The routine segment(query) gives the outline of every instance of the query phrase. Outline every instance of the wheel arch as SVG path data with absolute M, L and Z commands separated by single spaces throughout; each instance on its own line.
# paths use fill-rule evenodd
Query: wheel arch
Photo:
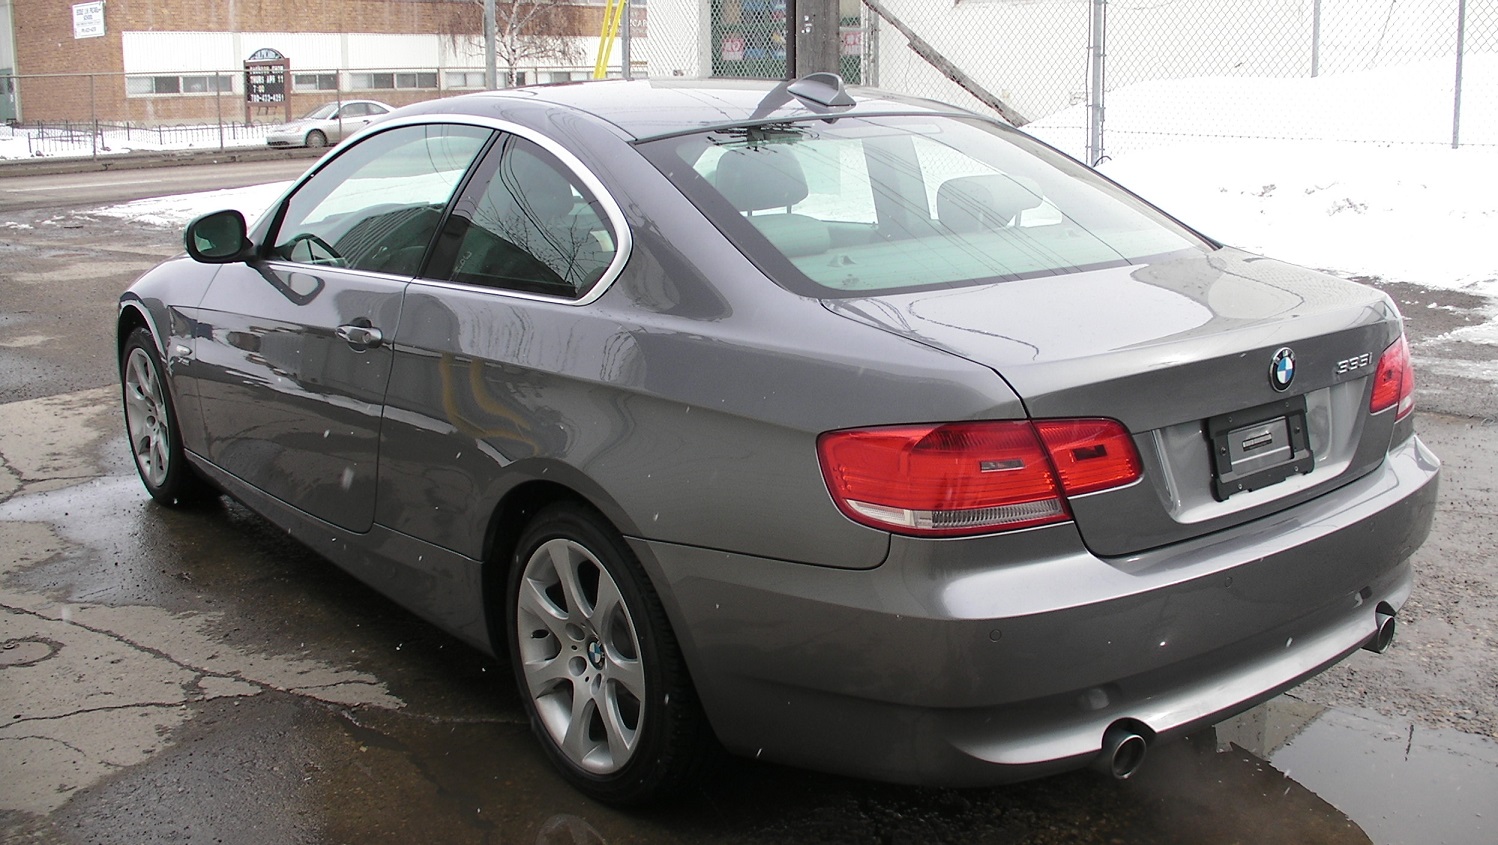
M 571 502 L 596 511 L 601 519 L 618 530 L 618 526 L 594 503 L 571 487 L 549 480 L 529 480 L 508 491 L 497 503 L 490 516 L 483 543 L 482 590 L 487 632 L 491 649 L 497 655 L 507 655 L 508 649 L 505 628 L 505 595 L 516 546 L 526 526 L 535 515 L 550 505 L 560 502 Z
M 125 347 L 129 337 L 137 328 L 145 328 L 151 335 L 158 353 L 165 359 L 165 348 L 154 321 L 150 319 L 141 303 L 134 301 L 123 301 L 120 306 L 120 311 L 117 320 L 116 355 L 117 362 L 122 361 Z

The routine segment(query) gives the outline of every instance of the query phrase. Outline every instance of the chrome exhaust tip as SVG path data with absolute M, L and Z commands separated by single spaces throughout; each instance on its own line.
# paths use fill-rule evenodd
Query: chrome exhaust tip
M 1376 653 L 1382 654 L 1389 648 L 1395 637 L 1397 625 L 1394 611 L 1385 604 L 1380 604 L 1375 612 L 1375 616 L 1377 628 L 1374 634 L 1361 648 Z
M 1119 780 L 1129 779 L 1142 765 L 1147 751 L 1147 740 L 1140 734 L 1120 723 L 1109 727 L 1104 733 L 1101 751 L 1092 764 L 1092 769 Z

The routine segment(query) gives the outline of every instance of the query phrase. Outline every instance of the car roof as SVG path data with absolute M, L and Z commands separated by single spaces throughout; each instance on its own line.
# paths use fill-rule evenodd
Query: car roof
M 827 106 L 789 93 L 787 81 L 740 79 L 653 79 L 645 80 L 608 80 L 546 85 L 473 93 L 440 101 L 443 112 L 485 114 L 504 101 L 521 101 L 567 107 L 595 116 L 642 140 L 721 126 L 823 117 L 864 116 L 879 114 L 972 114 L 957 107 L 865 87 L 850 87 L 845 90 L 855 100 L 852 106 Z

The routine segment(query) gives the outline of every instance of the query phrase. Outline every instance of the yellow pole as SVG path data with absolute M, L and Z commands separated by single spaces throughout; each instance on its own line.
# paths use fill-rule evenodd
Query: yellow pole
M 621 12 L 625 5 L 625 0 L 607 0 L 600 39 L 599 48 L 594 70 L 594 79 L 605 79 L 607 75 L 607 67 L 618 32 L 619 24 L 622 17 Z

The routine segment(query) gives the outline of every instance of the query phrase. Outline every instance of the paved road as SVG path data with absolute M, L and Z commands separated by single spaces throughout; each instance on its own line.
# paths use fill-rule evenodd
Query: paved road
M 313 161 L 309 157 L 264 161 L 232 162 L 209 165 L 81 172 L 33 176 L 10 168 L 0 180 L 0 214 L 31 209 L 63 209 L 198 191 L 237 187 L 291 179 L 305 171 Z
M 133 276 L 178 249 L 178 232 L 87 214 L 83 190 L 59 206 L 0 213 L 0 843 L 136 843 L 499 842 L 547 845 L 632 842 L 1357 843 L 1447 842 L 1491 845 L 1498 786 L 1498 604 L 1491 591 L 1498 559 L 1498 425 L 1461 408 L 1486 407 L 1473 382 L 1423 380 L 1421 431 L 1448 464 L 1434 536 L 1415 559 L 1419 582 L 1394 649 L 1382 656 L 1359 653 L 1332 672 L 1235 720 L 1155 748 L 1136 779 L 1119 784 L 1083 772 L 1003 789 L 960 791 L 893 787 L 731 760 L 680 805 L 643 814 L 623 814 L 578 797 L 552 774 L 525 725 L 509 668 L 439 633 L 313 555 L 236 504 L 178 512 L 151 504 L 127 463 L 114 384 L 113 301 Z M 1492 353 L 1448 341 L 1451 327 L 1480 318 L 1431 292 L 1401 287 L 1419 359 L 1490 362 Z M 242 178 L 198 167 L 205 188 Z

